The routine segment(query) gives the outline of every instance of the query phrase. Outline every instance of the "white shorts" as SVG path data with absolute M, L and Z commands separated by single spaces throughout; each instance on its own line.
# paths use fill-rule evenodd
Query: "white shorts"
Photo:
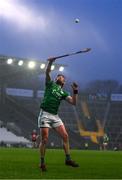
M 104 142 L 103 145 L 107 146 L 109 144 L 106 142 Z
M 61 119 L 60 119 L 58 115 L 54 115 L 45 111 L 44 112 L 41 108 L 38 119 L 38 127 L 41 128 L 55 128 L 61 126 L 59 125 L 63 125 L 63 123 Z

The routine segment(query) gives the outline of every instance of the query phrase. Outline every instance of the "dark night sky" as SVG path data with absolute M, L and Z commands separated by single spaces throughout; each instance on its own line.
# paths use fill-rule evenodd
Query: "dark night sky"
M 122 83 L 121 69 L 122 69 L 122 6 L 122 0 L 0 0 L 0 54 L 16 56 L 21 57 L 28 57 L 31 59 L 46 59 L 50 56 L 62 54 L 80 50 L 82 48 L 87 47 L 91 47 L 92 51 L 90 53 L 70 57 L 59 60 L 58 63 L 63 63 L 68 65 L 68 68 L 65 69 L 64 74 L 68 77 L 70 76 L 74 80 L 79 81 L 84 84 L 91 80 L 100 79 L 112 79 L 117 80 Z M 75 24 L 75 18 L 79 18 L 80 22 Z

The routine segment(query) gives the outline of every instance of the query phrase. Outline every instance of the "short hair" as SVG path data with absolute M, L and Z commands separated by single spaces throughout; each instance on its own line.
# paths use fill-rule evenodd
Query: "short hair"
M 57 77 L 62 76 L 64 78 L 66 77 L 62 74 L 58 74 Z

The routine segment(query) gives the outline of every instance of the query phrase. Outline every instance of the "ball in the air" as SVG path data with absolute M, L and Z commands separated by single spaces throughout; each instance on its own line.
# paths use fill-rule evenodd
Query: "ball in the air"
M 77 18 L 75 19 L 75 23 L 79 23 L 80 20 Z

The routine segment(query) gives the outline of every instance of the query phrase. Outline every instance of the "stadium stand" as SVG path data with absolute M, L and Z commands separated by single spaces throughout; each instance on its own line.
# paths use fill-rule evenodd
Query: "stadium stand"
M 85 149 L 87 143 L 89 149 L 98 149 L 100 145 L 100 140 L 103 136 L 104 131 L 109 137 L 109 148 L 113 150 L 115 146 L 119 149 L 122 149 L 121 145 L 122 139 L 122 101 L 118 99 L 119 100 L 114 101 L 107 96 L 103 97 L 99 95 L 93 94 L 85 94 L 81 93 L 79 96 L 78 103 L 76 107 L 72 106 L 66 102 L 62 102 L 59 111 L 59 115 L 64 122 L 69 134 L 70 140 L 70 144 L 72 148 Z M 22 136 L 31 141 L 31 134 L 34 128 L 39 134 L 37 126 L 37 121 L 40 108 L 40 103 L 42 99 L 43 93 L 44 93 L 42 89 L 23 89 L 7 88 L 2 86 L 0 94 L 0 126 L 6 126 L 10 131 L 18 136 Z M 48 147 L 53 147 L 57 148 L 62 147 L 62 141 L 57 135 L 55 131 L 51 130 L 49 138 Z M 99 132 L 100 127 L 101 128 L 101 132 Z M 44 85 L 44 82 L 40 83 Z M 103 135 L 99 136 L 100 133 Z
M 17 146 L 17 144 L 25 146 L 23 145 L 31 145 L 31 142 L 25 138 L 23 137 L 17 136 L 11 132 L 9 131 L 4 127 L 0 128 L 0 144 L 4 145 L 3 144 L 9 145 L 7 146 L 14 144 L 12 145 L 16 144 Z
M 122 101 L 118 100 L 114 101 L 109 97 L 109 98 L 103 100 L 99 99 L 87 99 L 87 100 L 91 114 L 97 119 L 100 120 L 101 123 L 104 129 L 105 133 L 107 133 L 107 134 L 109 138 L 109 147 L 110 149 L 114 149 L 116 146 L 118 149 L 122 149 Z M 93 125 L 93 122 L 92 123 Z
M 115 149 L 113 148 L 117 147 L 118 149 L 122 149 L 122 102 L 112 102 L 111 100 L 110 108 L 107 119 L 105 126 L 106 131 L 108 135 L 110 138 L 110 144 L 111 148 Z
M 4 124 L 0 119 L 0 127 L 1 129 L 4 125 Z

